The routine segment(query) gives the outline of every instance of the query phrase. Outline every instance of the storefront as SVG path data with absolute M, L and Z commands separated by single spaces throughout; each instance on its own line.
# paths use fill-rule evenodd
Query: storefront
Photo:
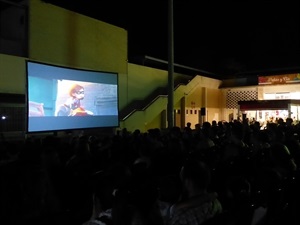
M 281 118 L 285 120 L 287 118 L 291 118 L 295 121 L 300 121 L 300 100 L 290 99 L 281 99 L 279 100 L 263 100 L 241 101 L 238 102 L 239 108 L 239 114 L 249 119 L 259 121 L 262 125 L 269 121 L 270 122 L 274 122 L 276 119 Z
M 255 83 L 246 79 L 232 83 L 233 81 L 229 81 L 223 82 L 221 87 L 222 91 L 222 95 L 226 104 L 224 111 L 224 116 L 225 120 L 231 121 L 234 119 L 241 119 L 246 117 L 250 120 L 256 120 L 262 123 L 280 118 L 285 119 L 289 117 L 296 121 L 300 121 L 300 73 L 294 73 L 292 74 L 287 74 L 268 76 L 258 76 Z

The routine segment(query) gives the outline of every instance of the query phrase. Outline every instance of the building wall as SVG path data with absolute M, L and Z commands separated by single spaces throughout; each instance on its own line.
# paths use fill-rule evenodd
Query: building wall
M 134 64 L 128 64 L 128 99 L 133 100 L 133 99 L 137 100 L 141 100 L 144 99 L 152 93 L 158 88 L 167 88 L 168 82 L 168 75 L 167 71 L 138 65 Z
M 219 87 L 222 81 L 213 79 L 201 76 L 199 76 L 193 79 L 197 79 L 193 88 L 189 89 L 181 99 L 181 102 L 175 105 L 176 115 L 175 114 L 176 125 L 182 128 L 186 125 L 187 122 L 190 122 L 192 127 L 195 127 L 196 124 L 201 124 L 205 121 L 211 122 L 214 119 L 223 120 L 223 108 L 218 105 L 222 103 L 222 91 Z M 204 108 L 205 112 L 205 115 L 201 115 L 201 108 Z M 184 115 L 181 114 L 184 113 Z
M 291 92 L 289 93 L 296 92 L 300 92 L 299 85 L 300 84 L 286 84 L 282 85 L 266 85 L 258 86 L 259 92 L 259 96 L 261 96 L 261 99 L 259 100 L 263 99 L 263 94 L 266 93 L 278 93 Z
M 224 120 L 229 121 L 233 119 L 237 119 L 240 115 L 238 102 L 240 101 L 251 100 L 258 100 L 259 96 L 260 96 L 258 86 L 252 86 L 250 87 L 242 87 L 224 88 L 221 93 L 223 101 L 220 105 L 223 110 L 223 112 L 222 112 Z
M 206 108 L 207 108 L 206 116 L 207 114 L 206 121 L 210 122 L 214 120 L 219 121 L 223 119 L 222 116 L 222 111 L 220 106 L 222 99 L 221 91 L 218 89 L 207 88 L 207 104 Z
M 83 15 L 73 12 L 57 6 L 40 1 L 30 0 L 29 11 L 29 58 L 41 61 L 68 66 L 92 69 L 105 71 L 116 72 L 123 74 L 127 74 L 127 31 L 123 29 Z
M 19 94 L 24 94 L 26 90 L 25 83 L 25 76 L 26 72 L 25 63 L 25 59 L 21 57 L 12 56 L 4 54 L 0 54 L 0 93 Z

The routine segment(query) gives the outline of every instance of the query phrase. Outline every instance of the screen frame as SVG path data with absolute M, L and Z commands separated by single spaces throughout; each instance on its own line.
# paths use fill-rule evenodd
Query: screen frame
M 29 134 L 36 133 L 45 133 L 63 131 L 70 132 L 68 131 L 97 129 L 110 128 L 116 128 L 120 126 L 119 109 L 119 74 L 115 72 L 110 72 L 73 67 L 54 64 L 31 60 L 26 60 L 26 71 L 25 78 L 26 76 L 25 107 L 25 132 Z M 30 79 L 33 77 L 37 77 L 48 80 L 57 80 L 57 82 L 63 80 L 71 80 L 81 82 L 89 82 L 96 85 L 111 85 L 114 87 L 113 104 L 113 113 L 110 115 L 77 116 L 70 117 L 62 116 L 45 116 L 43 117 L 30 115 L 30 101 L 31 103 L 30 94 Z M 39 72 L 43 72 L 43 75 L 39 74 L 33 74 Z M 59 73 L 57 74 L 53 74 L 53 70 Z M 35 70 L 42 69 L 39 71 L 32 71 Z

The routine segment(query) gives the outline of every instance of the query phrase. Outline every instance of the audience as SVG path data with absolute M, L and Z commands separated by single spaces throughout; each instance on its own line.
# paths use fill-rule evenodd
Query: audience
M 54 224 L 77 225 L 119 225 L 135 224 L 167 225 L 184 224 L 189 225 L 228 224 L 271 225 L 287 223 L 292 225 L 300 223 L 300 217 L 297 212 L 298 203 L 300 199 L 299 188 L 300 125 L 290 118 L 285 121 L 277 120 L 268 123 L 262 130 L 257 122 L 251 124 L 247 121 L 221 121 L 205 122 L 201 128 L 200 124 L 192 131 L 189 122 L 184 129 L 174 127 L 165 130 L 153 129 L 143 133 L 138 130 L 131 133 L 125 129 L 113 136 L 84 136 L 70 138 L 50 136 L 37 138 L 32 137 L 22 141 L 7 141 L 2 137 L 0 145 L 0 222 L 7 225 L 32 224 L 46 225 Z

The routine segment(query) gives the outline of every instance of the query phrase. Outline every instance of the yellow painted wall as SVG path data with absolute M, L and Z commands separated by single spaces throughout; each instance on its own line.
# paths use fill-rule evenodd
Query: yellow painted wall
M 26 71 L 25 64 L 25 59 L 21 57 L 17 57 L 3 54 L 0 54 L 0 93 L 20 94 L 24 94 L 26 90 L 25 83 L 26 80 L 25 75 Z
M 196 108 L 200 109 L 202 105 L 202 90 L 201 92 L 202 87 L 200 85 L 194 90 L 195 91 L 186 96 L 186 107 L 191 108 L 195 107 Z M 192 104 L 195 103 L 194 105 Z
M 207 88 L 207 106 L 205 107 L 210 108 L 219 108 L 220 103 L 222 95 L 221 94 L 221 90 L 217 89 Z
M 69 66 L 79 67 L 104 71 L 117 72 L 123 74 L 127 74 L 127 31 L 123 29 L 100 21 L 42 1 L 30 0 L 29 15 L 29 58 L 41 61 Z
M 160 115 L 156 115 L 158 116 L 150 122 L 145 124 L 145 131 L 149 131 L 147 130 L 155 128 L 160 128 L 161 126 L 161 114 L 158 114 Z
M 186 101 L 185 105 L 186 109 L 184 113 L 185 113 L 185 123 L 190 122 L 193 128 L 197 123 L 204 122 L 199 120 L 201 116 L 198 111 L 204 106 L 207 114 L 202 118 L 206 121 L 210 122 L 214 119 L 220 120 L 219 119 L 223 118 L 222 109 L 218 106 L 222 101 L 222 92 L 219 88 L 221 82 L 218 80 L 200 76 L 195 87 L 190 91 L 186 97 Z
M 167 71 L 138 65 L 134 64 L 128 64 L 128 99 L 135 99 L 140 100 L 145 98 L 159 87 L 163 87 L 167 88 L 168 82 L 168 76 Z
M 153 92 L 158 88 L 165 88 L 167 94 L 168 82 L 168 71 L 134 64 L 128 63 L 128 99 L 133 99 L 140 100 L 145 98 Z M 186 82 L 192 77 L 183 74 L 173 73 L 174 80 L 174 84 L 179 81 Z

